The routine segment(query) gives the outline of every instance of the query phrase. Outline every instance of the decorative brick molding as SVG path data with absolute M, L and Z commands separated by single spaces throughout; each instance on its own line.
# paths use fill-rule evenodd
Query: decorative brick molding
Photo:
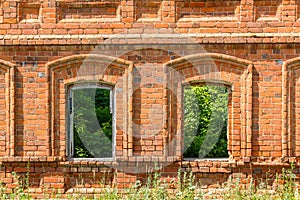
M 228 118 L 229 132 L 229 149 L 230 159 L 238 161 L 242 158 L 242 161 L 250 162 L 252 143 L 252 138 L 251 129 L 246 127 L 251 127 L 252 123 L 252 70 L 253 64 L 249 61 L 226 55 L 210 53 L 204 53 L 202 54 L 191 55 L 174 60 L 164 64 L 167 68 L 166 73 L 170 84 L 166 87 L 170 89 L 167 91 L 169 103 L 168 108 L 168 118 L 172 118 L 169 122 L 167 132 L 171 135 L 167 138 L 176 138 L 176 141 L 183 141 L 183 135 L 182 130 L 183 124 L 182 104 L 183 106 L 182 91 L 184 84 L 201 83 L 220 83 L 225 85 L 229 85 L 232 89 L 232 99 L 229 100 L 229 120 Z M 179 157 L 182 153 L 182 142 L 174 144 L 174 148 L 177 147 L 175 153 Z M 173 114 L 177 113 L 177 117 Z M 173 118 L 177 118 L 175 122 Z
M 21 2 L 23 3 L 18 3 L 18 22 L 21 23 L 42 23 L 42 16 L 43 18 L 42 11 L 42 4 L 40 3 L 31 3 Z
M 91 23 L 96 22 L 94 23 L 109 22 L 117 22 L 121 20 L 121 14 L 120 16 L 121 11 L 120 9 L 121 9 L 120 1 L 104 2 L 78 2 L 74 1 L 76 2 L 57 2 L 57 21 L 59 22 L 70 23 L 81 23 L 86 22 Z
M 255 21 L 281 21 L 282 19 L 282 0 L 263 1 L 264 0 L 254 0 L 254 7 L 255 17 Z
M 1 110 L 0 115 L 0 142 L 1 154 L 0 152 L 1 157 L 6 156 L 14 156 L 15 149 L 16 145 L 15 130 L 15 92 L 14 94 L 15 88 L 15 83 L 14 70 L 15 66 L 13 63 L 2 60 L 0 60 L 0 100 L 1 104 L 0 109 Z
M 283 102 L 282 107 L 282 158 L 290 158 L 285 160 L 289 162 L 291 158 L 297 161 L 300 154 L 300 145 L 298 141 L 300 139 L 298 134 L 299 130 L 299 124 L 298 120 L 299 116 L 299 94 L 298 96 L 299 90 L 300 64 L 300 58 L 298 57 L 288 60 L 283 63 L 282 72 L 283 73 L 282 80 L 283 83 L 282 88 L 282 98 Z
M 0 0 L 0 165 L 0 182 L 8 188 L 10 194 L 15 186 L 12 171 L 23 177 L 28 173 L 27 165 L 30 164 L 29 191 L 33 193 L 33 197 L 46 199 L 45 193 L 51 193 L 49 186 L 56 191 L 61 190 L 63 199 L 69 194 L 80 192 L 91 195 L 102 192 L 105 186 L 124 188 L 131 186 L 136 181 L 147 183 L 146 170 L 157 164 L 161 164 L 162 180 L 171 185 L 170 179 L 176 180 L 179 169 L 192 172 L 205 189 L 221 187 L 216 183 L 224 183 L 229 180 L 238 178 L 247 185 L 250 179 L 261 181 L 266 173 L 278 174 L 293 161 L 296 167 L 294 171 L 299 178 L 300 156 L 299 95 L 300 59 L 300 0 L 190 0 L 147 0 L 110 1 L 62 0 L 44 1 Z M 66 156 L 67 135 L 66 98 L 67 90 L 70 85 L 87 81 L 108 83 L 115 87 L 117 108 L 116 156 L 114 161 L 96 160 L 68 160 Z M 229 148 L 230 158 L 217 160 L 209 159 L 182 159 L 182 150 L 183 133 L 182 124 L 182 88 L 189 85 L 211 83 L 223 84 L 231 88 L 229 111 Z M 91 184 L 95 174 L 98 183 L 105 174 L 108 178 L 104 184 Z M 84 184 L 76 183 L 82 176 Z
M 132 113 L 132 96 L 130 91 L 132 91 L 132 79 L 131 77 L 132 63 L 119 58 L 93 54 L 89 55 L 86 54 L 82 55 L 76 55 L 56 60 L 46 64 L 46 76 L 48 77 L 49 85 L 47 91 L 49 92 L 47 100 L 48 104 L 47 106 L 49 123 L 48 144 L 48 156 L 60 156 L 64 160 L 66 149 L 66 135 L 67 131 L 66 106 L 66 91 L 68 85 L 83 82 L 102 82 L 114 85 L 116 92 L 117 90 L 116 103 L 117 126 L 116 135 L 116 156 L 125 156 L 130 154 L 131 144 L 131 135 L 132 129 L 131 125 Z
M 161 22 L 162 20 L 162 15 L 164 8 L 163 10 L 162 0 L 136 0 L 134 8 L 135 8 L 135 17 L 137 22 Z
M 210 1 L 176 1 L 176 13 L 177 21 L 185 22 L 192 21 L 196 22 L 197 21 L 203 21 L 201 22 L 210 21 L 225 21 L 229 22 L 234 21 L 239 21 L 240 15 L 240 0 L 228 1 L 214 1 L 208 0 Z
M 293 31 L 299 33 L 298 26 L 294 26 L 292 22 L 297 22 L 299 18 L 299 13 L 297 7 L 300 1 L 278 0 L 267 1 L 259 0 L 250 0 L 218 1 L 209 0 L 201 1 L 193 1 L 189 2 L 180 0 L 165 1 L 159 0 L 143 1 L 145 0 L 129 1 L 121 1 L 117 0 L 111 1 L 94 2 L 78 0 L 64 1 L 39 2 L 37 1 L 25 2 L 19 1 L 4 1 L 0 2 L 0 24 L 0 33 L 4 35 L 71 35 L 94 34 L 146 33 L 153 32 L 153 29 L 162 29 L 165 33 L 167 28 L 169 33 L 234 33 L 238 32 L 261 33 L 271 33 L 284 32 L 289 33 Z

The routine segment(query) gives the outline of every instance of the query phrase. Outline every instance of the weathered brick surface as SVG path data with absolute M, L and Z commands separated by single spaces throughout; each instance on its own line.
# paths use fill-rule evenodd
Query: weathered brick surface
M 24 177 L 29 169 L 30 175 L 30 190 L 39 198 L 44 198 L 43 193 L 54 190 L 66 193 L 74 193 L 83 192 L 88 194 L 99 193 L 104 186 L 128 187 L 138 180 L 146 181 L 145 169 L 155 162 L 162 165 L 162 178 L 171 184 L 170 179 L 177 177 L 177 172 L 180 167 L 185 171 L 192 170 L 204 188 L 217 187 L 217 183 L 222 183 L 231 178 L 241 178 L 247 186 L 251 177 L 259 181 L 266 172 L 275 174 L 280 172 L 282 167 L 288 167 L 289 162 L 296 162 L 296 172 L 299 173 L 300 138 L 299 109 L 300 43 L 299 0 L 251 0 L 217 1 L 213 0 L 191 1 L 182 0 L 162 1 L 155 0 L 115 1 L 19 1 L 5 0 L 0 3 L 0 158 L 2 165 L 0 172 L 0 181 L 11 189 L 15 187 L 12 171 Z M 87 81 L 102 81 L 114 85 L 116 92 L 116 143 L 114 161 L 69 161 L 66 156 L 67 140 L 66 89 L 69 84 L 82 80 Z M 223 83 L 232 86 L 229 105 L 228 142 L 229 159 L 225 161 L 202 160 L 190 161 L 182 161 L 182 85 L 202 81 Z

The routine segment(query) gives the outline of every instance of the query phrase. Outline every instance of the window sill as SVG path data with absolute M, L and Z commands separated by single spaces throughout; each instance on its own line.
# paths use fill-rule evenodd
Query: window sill
M 114 162 L 115 160 L 115 158 L 67 158 L 67 161 L 73 162 L 76 161 L 74 162 L 79 161 L 84 161 L 91 162 L 89 161 L 104 162 Z
M 183 158 L 183 161 L 188 161 L 203 162 L 207 161 L 218 162 L 228 162 L 230 161 L 229 158 Z
M 117 164 L 115 160 L 115 158 L 80 158 L 69 158 L 68 157 L 66 161 L 59 163 L 66 166 L 101 166 L 115 166 Z

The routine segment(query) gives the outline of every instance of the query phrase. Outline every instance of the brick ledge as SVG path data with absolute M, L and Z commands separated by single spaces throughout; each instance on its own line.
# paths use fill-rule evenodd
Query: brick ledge
M 235 43 L 300 43 L 300 33 L 196 33 L 194 34 L 111 34 L 113 35 L 105 34 L 98 34 L 76 35 L 0 35 L 0 45 L 58 45 L 91 44 L 103 44 L 101 43 L 110 44 L 160 44 L 170 44 L 178 42 L 178 38 L 187 39 L 192 39 L 184 42 L 191 43 Z
M 0 162 L 55 162 L 65 160 L 61 157 L 57 156 L 7 156 L 5 157 L 0 157 Z

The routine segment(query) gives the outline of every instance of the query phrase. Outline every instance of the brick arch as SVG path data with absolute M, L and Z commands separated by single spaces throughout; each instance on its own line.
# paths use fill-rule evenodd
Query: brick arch
M 49 92 L 47 100 L 48 104 L 47 106 L 49 123 L 48 142 L 49 150 L 47 155 L 57 157 L 61 159 L 65 159 L 66 143 L 66 110 L 66 94 L 68 85 L 80 82 L 102 82 L 110 84 L 114 86 L 117 92 L 116 100 L 118 113 L 117 122 L 119 129 L 117 129 L 116 133 L 126 140 L 130 131 L 130 125 L 131 121 L 127 119 L 132 119 L 132 110 L 130 101 L 132 101 L 132 97 L 128 91 L 131 91 L 132 85 L 132 63 L 123 59 L 114 57 L 96 54 L 83 54 L 81 55 L 75 55 L 66 57 L 50 62 L 46 64 L 46 74 L 48 78 L 48 90 Z M 123 152 L 123 149 L 127 149 L 126 147 L 122 147 L 117 154 L 126 156 L 127 152 Z M 123 104 L 128 106 L 123 108 Z
M 79 55 L 74 55 L 61 58 L 50 62 L 46 64 L 47 67 L 52 68 L 58 68 L 63 64 L 73 62 L 75 63 L 80 62 L 82 63 L 84 59 L 86 61 L 84 62 L 88 62 L 107 63 L 112 63 L 119 64 L 119 67 L 124 68 L 125 68 L 131 64 L 132 63 L 128 61 L 123 59 L 105 55 L 95 54 L 81 54 Z
M 192 83 L 209 83 L 211 82 L 224 84 L 230 86 L 232 99 L 229 103 L 229 117 L 228 121 L 229 137 L 229 147 L 230 158 L 240 162 L 240 160 L 250 162 L 252 133 L 251 129 L 252 123 L 252 69 L 253 65 L 250 61 L 227 55 L 212 53 L 200 53 L 179 58 L 165 64 L 166 69 L 165 74 L 168 80 L 168 85 L 166 85 L 166 91 L 168 98 L 168 116 L 178 116 L 174 125 L 174 120 L 169 120 L 168 125 L 169 133 L 175 133 L 182 129 L 183 125 L 180 120 L 183 119 L 181 104 L 183 104 L 182 91 L 183 87 Z M 177 149 L 177 153 L 182 150 Z M 173 135 L 172 137 L 177 137 Z
M 185 56 L 186 57 L 181 57 L 172 61 L 167 62 L 165 65 L 171 67 L 175 70 L 177 71 L 199 65 L 200 67 L 204 67 L 211 66 L 210 70 L 216 70 L 216 68 L 214 69 L 212 65 L 218 64 L 221 63 L 226 64 L 238 69 L 247 70 L 252 63 L 253 62 L 243 59 L 242 59 L 232 56 L 222 54 L 212 53 L 198 53 L 200 54 L 196 54 Z
M 4 60 L 0 60 L 0 121 L 3 123 L 0 123 L 0 157 L 5 156 L 15 156 L 15 145 L 16 141 L 15 136 L 15 114 L 14 116 L 15 99 L 14 94 L 15 90 L 15 86 L 14 81 L 15 83 L 14 72 L 15 64 Z
M 7 70 L 12 69 L 15 67 L 15 64 L 12 63 L 4 60 L 0 60 L 0 68 L 3 69 Z
M 51 70 L 52 71 L 57 73 L 64 70 L 70 69 L 66 71 L 68 73 L 63 73 L 61 78 L 66 79 L 73 78 L 77 78 L 77 81 L 81 79 L 83 80 L 103 79 L 103 81 L 111 81 L 105 80 L 107 75 L 112 74 L 117 74 L 112 70 L 118 70 L 125 71 L 132 63 L 123 59 L 104 55 L 94 54 L 82 54 L 80 55 L 75 55 L 66 57 L 50 62 L 46 64 L 46 68 L 49 70 L 48 73 L 49 75 Z M 103 77 L 99 77 L 99 74 L 103 75 Z M 76 70 L 72 68 L 77 68 Z
M 300 100 L 298 95 L 300 86 L 299 82 L 300 74 L 300 57 L 295 57 L 297 58 L 290 59 L 284 62 L 282 66 L 282 102 L 282 146 L 282 158 L 292 158 L 297 159 L 300 155 L 300 146 L 298 142 L 300 139 L 300 128 L 298 124 L 299 122 L 299 108 L 298 103 L 299 105 Z

